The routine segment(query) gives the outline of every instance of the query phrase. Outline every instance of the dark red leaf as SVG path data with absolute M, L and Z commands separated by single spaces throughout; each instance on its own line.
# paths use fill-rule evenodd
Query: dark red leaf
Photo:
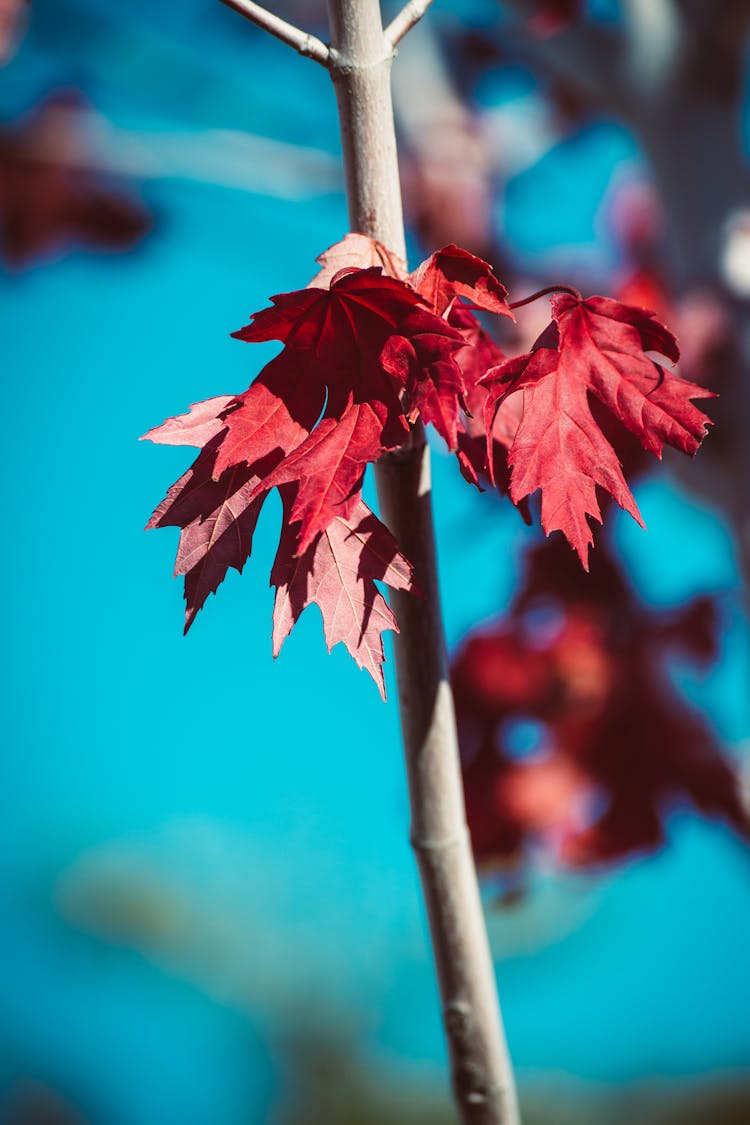
M 329 289 L 310 288 L 272 297 L 273 307 L 254 314 L 251 323 L 232 335 L 246 342 L 277 340 L 311 354 L 316 359 L 347 371 L 355 369 L 362 351 L 377 355 L 385 342 L 412 309 L 425 306 L 422 298 L 406 283 L 383 275 L 379 267 L 349 272 L 334 276 Z
M 237 398 L 239 406 L 224 419 L 226 430 L 219 447 L 214 471 L 217 476 L 233 465 L 243 463 L 253 467 L 258 482 L 286 456 L 301 445 L 309 435 L 319 417 L 325 401 L 326 391 L 324 379 L 313 364 L 305 365 L 300 355 L 289 349 L 266 365 L 249 389 Z
M 286 450 L 287 458 L 259 483 L 261 488 L 299 481 L 293 519 L 301 522 L 300 549 L 304 550 L 335 514 L 346 517 L 360 486 L 366 464 L 404 443 L 408 435 L 407 413 L 432 421 L 453 448 L 463 380 L 451 356 L 462 343 L 461 333 L 425 309 L 423 300 L 406 283 L 384 276 L 379 268 L 334 274 L 330 290 L 312 288 L 274 298 L 274 308 L 255 315 L 252 324 L 235 335 L 247 341 L 278 337 L 287 345 L 279 361 L 288 388 L 276 391 L 286 404 L 293 395 L 304 399 L 306 387 L 317 418 L 327 392 L 326 408 L 314 429 L 310 425 L 301 442 Z M 243 410 L 228 419 L 227 452 L 221 451 L 216 468 L 220 470 L 248 452 L 232 435 L 243 427 Z
M 410 275 L 411 283 L 426 300 L 434 313 L 441 316 L 446 315 L 457 296 L 466 297 L 474 304 L 488 311 L 514 317 L 507 303 L 507 290 L 497 278 L 489 264 L 465 250 L 451 244 L 434 253 Z
M 452 451 L 457 446 L 457 426 L 466 390 L 461 370 L 456 361 L 455 354 L 464 344 L 462 334 L 445 321 L 418 309 L 410 315 L 403 328 L 404 335 L 392 335 L 383 348 L 380 358 L 383 368 L 405 387 L 405 409 L 410 416 L 419 415 L 425 423 L 432 423 Z

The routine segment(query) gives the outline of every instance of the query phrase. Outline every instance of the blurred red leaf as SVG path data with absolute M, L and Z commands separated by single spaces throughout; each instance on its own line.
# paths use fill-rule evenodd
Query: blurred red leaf
M 568 25 L 581 17 L 583 13 L 583 0 L 536 0 L 535 10 L 529 22 L 531 29 L 542 38 L 554 35 L 564 30 Z
M 78 93 L 66 92 L 50 96 L 15 125 L 0 129 L 0 252 L 7 264 L 19 268 L 38 258 L 57 254 L 80 245 L 114 250 L 127 249 L 139 240 L 150 227 L 150 219 L 143 206 L 124 193 L 112 178 L 96 167 L 96 160 L 89 150 L 81 116 L 85 111 L 85 102 Z
M 452 673 L 463 751 L 467 813 L 478 860 L 521 860 L 532 843 L 546 840 L 563 864 L 585 867 L 620 861 L 633 854 L 657 848 L 665 839 L 665 819 L 673 807 L 687 804 L 709 816 L 723 818 L 742 838 L 750 841 L 750 820 L 742 802 L 737 772 L 721 750 L 706 720 L 678 694 L 665 672 L 669 652 L 676 651 L 703 665 L 716 658 L 718 619 L 714 601 L 704 596 L 675 611 L 649 611 L 636 599 L 613 554 L 602 544 L 592 556 L 591 574 L 585 575 L 560 540 L 550 540 L 527 553 L 524 579 L 503 622 L 469 638 L 454 661 Z M 529 755 L 519 757 L 512 740 L 513 723 L 519 720 L 538 724 L 541 734 Z
M 24 32 L 28 17 L 29 0 L 0 0 L 0 65 L 6 64 L 15 54 L 18 42 Z

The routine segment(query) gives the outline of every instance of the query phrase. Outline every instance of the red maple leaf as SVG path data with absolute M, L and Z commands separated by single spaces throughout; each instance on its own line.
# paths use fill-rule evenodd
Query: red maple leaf
M 387 342 L 404 328 L 414 311 L 424 303 L 406 283 L 387 277 L 377 268 L 343 271 L 333 277 L 330 290 L 313 288 L 273 297 L 274 307 L 254 315 L 252 323 L 233 335 L 245 341 L 281 339 L 287 347 L 276 362 L 281 382 L 276 394 L 289 417 L 303 426 L 299 441 L 284 447 L 284 457 L 258 484 L 258 489 L 299 482 L 291 518 L 299 524 L 299 550 L 303 552 L 336 515 L 347 519 L 359 494 L 366 465 L 405 442 L 409 430 L 401 397 L 401 388 L 380 359 Z M 239 458 L 257 462 L 257 434 L 254 415 L 248 432 L 246 414 L 241 410 L 228 418 L 228 439 L 232 451 L 219 457 L 218 470 Z M 449 340 L 453 330 L 424 310 L 432 328 Z
M 427 301 L 434 312 L 442 316 L 447 314 L 457 297 L 465 297 L 475 305 L 490 312 L 514 317 L 507 301 L 508 291 L 495 275 L 490 265 L 482 259 L 455 245 L 451 244 L 430 255 L 410 276 L 410 282 Z
M 404 281 L 384 276 L 379 267 L 338 271 L 327 290 L 313 287 L 273 298 L 273 306 L 255 315 L 251 324 L 234 335 L 245 341 L 280 339 L 285 350 L 266 366 L 248 390 L 240 396 L 221 396 L 193 406 L 188 415 L 171 419 L 145 436 L 169 444 L 199 444 L 204 449 L 193 467 L 172 488 L 151 519 L 149 527 L 175 525 L 182 528 L 176 572 L 184 575 L 188 625 L 231 566 L 240 571 L 249 553 L 259 510 L 270 488 L 279 487 L 284 498 L 286 521 L 273 575 L 290 594 L 277 603 L 277 617 L 290 627 L 303 606 L 316 599 L 323 609 L 329 643 L 343 638 L 360 665 L 365 666 L 382 687 L 382 631 L 394 622 L 375 586 L 376 577 L 410 589 L 411 572 L 386 530 L 363 505 L 360 493 L 365 465 L 404 443 L 410 430 L 405 405 L 413 396 L 413 385 L 441 361 L 441 348 L 450 356 L 463 342 L 460 333 L 426 309 L 425 301 Z M 417 370 L 394 376 L 381 358 L 387 344 L 402 332 L 411 333 L 424 360 Z M 314 593 L 301 597 L 302 582 L 319 583 L 329 594 L 337 574 L 344 601 L 334 610 Z M 349 606 L 349 617 L 342 633 L 342 606 Z M 416 319 L 422 335 L 412 331 Z
M 643 448 L 660 457 L 665 443 L 693 455 L 711 422 L 690 400 L 714 396 L 705 389 L 671 374 L 645 354 L 654 350 L 674 361 L 680 356 L 673 336 L 650 313 L 599 296 L 585 300 L 563 293 L 552 299 L 553 321 L 528 354 L 505 361 L 484 377 L 490 392 L 485 407 L 485 428 L 491 431 L 497 406 L 509 391 L 524 389 L 524 412 L 509 453 L 511 496 L 516 503 L 536 490 L 542 489 L 542 524 L 545 531 L 562 530 L 586 567 L 589 547 L 593 540 L 587 516 L 602 521 L 595 487 L 602 487 L 641 524 L 641 518 L 613 447 L 593 417 L 588 395 L 593 395 L 638 438 Z
M 251 551 L 254 529 L 267 492 L 255 495 L 258 478 L 255 465 L 239 462 L 217 472 L 217 459 L 228 416 L 242 407 L 233 396 L 218 396 L 190 406 L 187 414 L 170 418 L 144 435 L 142 439 L 162 444 L 203 446 L 203 450 L 193 465 L 171 488 L 148 522 L 147 529 L 169 526 L 179 527 L 181 531 L 174 576 L 183 575 L 186 605 L 185 632 L 189 629 L 209 594 L 215 592 L 231 567 L 241 572 Z M 277 458 L 282 455 L 275 440 L 267 453 Z
M 285 520 L 278 551 L 271 574 L 271 581 L 277 588 L 274 610 L 273 651 L 275 657 L 305 607 L 315 602 L 321 610 L 328 650 L 341 640 L 359 666 L 369 670 L 384 699 L 385 689 L 382 666 L 384 661 L 382 634 L 387 629 L 399 631 L 395 619 L 375 584 L 378 579 L 395 589 L 413 590 L 412 568 L 400 551 L 390 533 L 358 497 L 347 520 L 336 516 L 302 553 L 297 553 L 298 530 L 291 520 L 293 488 L 284 490 Z
M 202 452 L 191 468 L 170 488 L 166 497 L 153 513 L 146 529 L 169 526 L 181 528 L 175 571 L 175 576 L 184 575 L 186 608 L 185 627 L 186 633 L 209 594 L 215 592 L 231 566 L 240 573 L 251 551 L 253 533 L 266 493 L 253 498 L 253 472 L 248 466 L 235 466 L 226 470 L 216 481 L 213 476 L 217 445 L 215 438 Z

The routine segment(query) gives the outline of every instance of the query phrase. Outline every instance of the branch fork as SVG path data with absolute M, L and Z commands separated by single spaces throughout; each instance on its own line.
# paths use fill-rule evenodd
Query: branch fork
M 221 0 L 224 4 L 297 51 L 302 56 L 311 59 L 329 70 L 346 72 L 348 64 L 341 61 L 338 52 L 313 34 L 306 32 L 278 16 L 253 0 Z M 384 44 L 387 50 L 386 58 L 392 58 L 397 44 L 422 17 L 433 0 L 410 0 L 383 32 Z

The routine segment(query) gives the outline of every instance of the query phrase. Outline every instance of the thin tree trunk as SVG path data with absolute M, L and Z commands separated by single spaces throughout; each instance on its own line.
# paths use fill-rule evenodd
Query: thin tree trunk
M 450 1054 L 453 1090 L 464 1125 L 517 1125 L 519 1118 L 512 1073 L 499 1011 L 495 979 L 464 811 L 455 721 L 439 597 L 431 505 L 429 451 L 420 425 L 407 448 L 384 458 L 375 468 L 381 514 L 414 566 L 423 599 L 395 592 L 392 597 L 400 632 L 395 638 L 396 663 L 412 818 L 412 843 L 418 860 L 426 903 Z M 406 256 L 390 87 L 392 47 L 383 33 L 378 0 L 328 0 L 332 41 L 329 67 L 335 85 L 340 119 L 351 229 L 378 239 L 399 255 Z

